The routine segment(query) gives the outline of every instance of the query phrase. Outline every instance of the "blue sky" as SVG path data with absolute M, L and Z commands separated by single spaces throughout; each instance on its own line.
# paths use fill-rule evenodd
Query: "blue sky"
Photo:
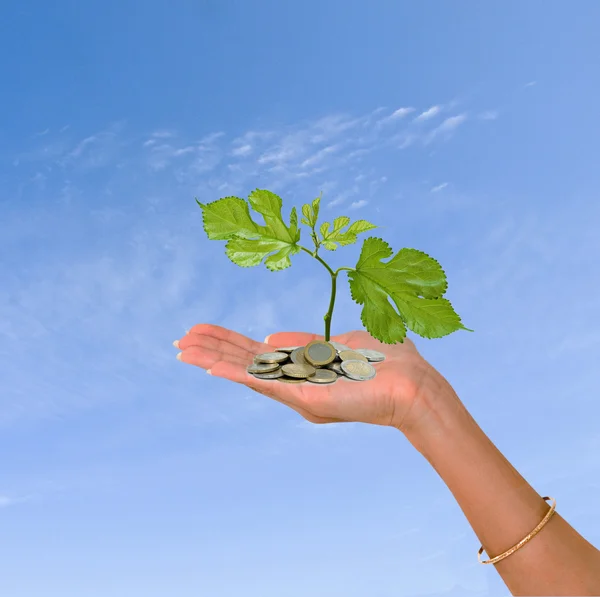
M 323 192 L 323 215 L 370 219 L 396 251 L 405 246 L 424 250 L 442 262 L 449 279 L 448 297 L 474 334 L 462 332 L 432 342 L 413 337 L 422 353 L 448 378 L 483 429 L 540 493 L 557 498 L 557 510 L 596 546 L 600 545 L 600 524 L 593 498 L 600 488 L 598 269 L 600 263 L 597 74 L 599 4 L 590 0 L 573 7 L 561 2 L 440 3 L 321 1 L 69 1 L 13 3 L 0 11 L 0 444 L 0 594 L 12 597 L 238 596 L 503 596 L 509 593 L 493 569 L 477 564 L 479 542 L 441 479 L 401 435 L 388 429 L 354 424 L 313 426 L 281 405 L 177 361 L 171 342 L 197 322 L 217 322 L 260 340 L 277 330 L 321 331 L 329 293 L 327 275 L 305 255 L 284 272 L 238 268 L 226 259 L 223 244 L 206 240 L 194 196 L 205 202 L 260 187 L 281 193 L 285 212 Z M 361 319 L 342 282 L 332 326 L 333 334 L 358 328 Z M 331 255 L 332 265 L 353 265 L 360 249 L 355 245 Z

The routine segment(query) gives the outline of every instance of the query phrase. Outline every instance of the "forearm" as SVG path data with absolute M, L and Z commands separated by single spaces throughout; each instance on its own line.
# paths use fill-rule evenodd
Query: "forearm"
M 403 431 L 409 440 L 433 466 L 451 491 L 490 558 L 503 553 L 530 533 L 546 515 L 550 507 L 498 450 L 469 414 L 447 382 L 441 376 L 432 378 L 424 398 L 432 404 L 431 414 L 415 429 Z M 600 552 L 571 527 L 559 514 L 555 513 L 541 530 L 528 542 L 514 553 L 494 565 L 509 589 L 515 595 L 600 595 Z M 552 496 L 557 498 L 559 508 L 561 496 Z

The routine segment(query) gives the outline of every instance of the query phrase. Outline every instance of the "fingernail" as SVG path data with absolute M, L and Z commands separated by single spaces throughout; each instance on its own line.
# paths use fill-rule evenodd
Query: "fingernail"
M 190 329 L 186 329 L 185 332 L 187 336 L 188 333 L 189 335 Z
M 263 343 L 267 344 L 271 335 L 269 335 L 265 338 Z
M 182 352 L 179 352 L 176 356 L 177 359 L 181 361 L 182 360 L 181 358 Z
M 212 375 L 211 371 L 212 370 L 208 369 L 206 371 L 207 374 Z
M 174 347 L 179 348 L 179 342 L 180 341 L 177 340 L 173 341 L 173 346 L 176 346 Z

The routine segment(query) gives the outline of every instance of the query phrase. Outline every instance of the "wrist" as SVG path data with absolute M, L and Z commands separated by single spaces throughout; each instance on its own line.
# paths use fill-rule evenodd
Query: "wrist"
M 429 364 L 423 375 L 411 407 L 396 428 L 401 431 L 414 447 L 427 458 L 428 452 L 444 438 L 449 438 L 460 432 L 459 429 L 471 424 L 476 424 L 452 387 L 446 379 Z

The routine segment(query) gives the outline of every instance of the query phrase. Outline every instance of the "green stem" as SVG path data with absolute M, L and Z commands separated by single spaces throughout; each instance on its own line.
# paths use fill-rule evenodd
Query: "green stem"
M 333 310 L 335 302 L 336 294 L 336 290 L 337 274 L 333 274 L 331 277 L 332 290 L 331 291 L 331 297 L 328 312 L 324 315 L 325 325 L 325 340 L 327 343 L 330 339 L 331 322 Z
M 331 321 L 336 297 L 337 275 L 339 272 L 345 270 L 350 271 L 354 271 L 353 268 L 345 267 L 340 267 L 335 271 L 318 255 L 316 251 L 311 251 L 304 247 L 300 246 L 300 249 L 306 252 L 321 263 L 329 272 L 331 277 L 331 295 L 329 308 L 324 317 L 325 325 L 325 342 L 330 340 Z

